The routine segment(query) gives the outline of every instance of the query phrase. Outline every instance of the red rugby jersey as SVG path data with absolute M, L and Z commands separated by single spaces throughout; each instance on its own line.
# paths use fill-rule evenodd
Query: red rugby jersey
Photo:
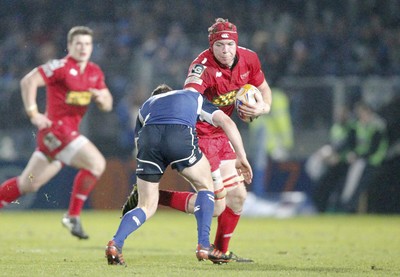
M 63 59 L 58 59 L 52 60 L 38 67 L 38 69 L 45 81 L 47 86 L 46 97 L 46 114 L 50 120 L 54 122 L 60 120 L 72 129 L 78 130 L 82 118 L 86 112 L 91 100 L 92 95 L 88 90 L 91 88 L 102 89 L 106 88 L 103 72 L 97 64 L 90 62 L 89 61 L 83 73 L 81 73 L 77 61 L 68 56 Z

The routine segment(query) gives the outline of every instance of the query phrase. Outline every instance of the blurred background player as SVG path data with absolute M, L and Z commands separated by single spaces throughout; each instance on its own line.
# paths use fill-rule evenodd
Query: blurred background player
M 127 237 L 145 223 L 156 211 L 158 205 L 159 187 L 159 182 L 169 164 L 190 182 L 197 191 L 197 195 L 193 212 L 197 220 L 198 242 L 196 253 L 198 260 L 210 260 L 216 263 L 229 262 L 229 256 L 214 248 L 209 239 L 210 228 L 214 209 L 214 201 L 213 184 L 209 162 L 199 149 L 195 126 L 198 119 L 223 130 L 231 141 L 237 154 L 234 166 L 237 171 L 244 176 L 246 182 L 251 182 L 252 174 L 250 165 L 247 159 L 242 140 L 235 123 L 226 115 L 197 92 L 186 90 L 180 90 L 172 91 L 167 85 L 161 85 L 154 90 L 151 97 L 142 105 L 138 115 L 135 133 L 138 148 L 136 173 L 137 177 L 138 206 L 124 215 L 117 231 L 113 238 L 108 244 L 105 252 L 109 265 L 125 265 L 122 253 L 122 248 Z
M 21 175 L 5 181 L 0 187 L 0 208 L 17 199 L 24 194 L 37 191 L 61 170 L 63 164 L 80 169 L 74 180 L 68 213 L 63 216 L 62 223 L 73 235 L 81 239 L 87 239 L 88 235 L 83 230 L 80 221 L 80 214 L 86 199 L 105 169 L 106 162 L 104 157 L 92 142 L 79 133 L 79 125 L 92 100 L 96 103 L 99 109 L 105 112 L 112 111 L 113 98 L 105 83 L 104 75 L 99 66 L 89 61 L 93 50 L 93 32 L 90 28 L 83 26 L 77 26 L 70 29 L 67 39 L 68 55 L 62 59 L 53 60 L 35 68 L 20 80 L 21 94 L 25 110 L 32 124 L 38 128 L 37 139 L 37 147 Z M 46 85 L 46 113 L 39 112 L 36 101 L 38 88 Z
M 236 26 L 226 19 L 218 18 L 214 24 L 208 29 L 209 48 L 205 50 L 191 63 L 185 83 L 184 88 L 197 91 L 231 117 L 234 110 L 234 102 L 237 91 L 245 84 L 252 84 L 260 90 L 261 96 L 256 94 L 257 103 L 253 105 L 246 104 L 240 107 L 240 113 L 246 116 L 255 118 L 263 114 L 269 113 L 272 101 L 271 90 L 264 76 L 258 56 L 255 52 L 238 46 L 238 35 Z M 230 240 L 239 221 L 247 193 L 243 181 L 243 177 L 238 174 L 235 168 L 236 155 L 227 137 L 221 129 L 199 121 L 196 126 L 199 139 L 199 146 L 210 162 L 214 185 L 215 200 L 216 200 L 214 215 L 218 217 L 218 225 L 214 243 L 216 248 L 229 256 L 231 260 L 235 260 L 239 262 L 252 262 L 252 260 L 239 257 L 228 250 Z M 184 212 L 193 213 L 197 194 L 190 192 L 184 192 L 160 190 L 159 204 L 171 207 Z M 127 201 L 124 210 L 135 205 L 135 188 Z

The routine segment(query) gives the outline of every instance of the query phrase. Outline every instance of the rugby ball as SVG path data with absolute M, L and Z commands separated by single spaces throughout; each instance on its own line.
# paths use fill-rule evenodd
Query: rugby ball
M 250 122 L 254 120 L 256 118 L 246 116 L 241 113 L 238 108 L 245 103 L 252 104 L 256 104 L 255 95 L 257 93 L 261 94 L 261 92 L 254 86 L 250 84 L 247 84 L 242 87 L 239 90 L 236 95 L 235 101 L 235 105 L 237 113 L 240 119 L 245 122 Z

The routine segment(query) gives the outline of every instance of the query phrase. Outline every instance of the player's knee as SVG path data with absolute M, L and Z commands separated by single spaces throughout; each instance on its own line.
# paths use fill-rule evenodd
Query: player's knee
M 156 212 L 157 208 L 157 204 L 156 203 L 154 204 L 150 203 L 146 203 L 145 205 L 140 207 L 140 204 L 138 207 L 139 207 L 142 209 L 146 216 L 146 219 L 148 219 L 152 217 Z
M 225 210 L 226 204 L 225 199 L 221 199 L 219 200 L 215 200 L 215 204 L 214 209 L 213 217 L 217 217 Z
M 219 189 L 215 191 L 214 190 L 214 194 L 215 200 L 220 200 L 225 198 L 227 194 L 227 192 L 225 188 L 226 187 L 223 187 Z
M 18 179 L 18 187 L 22 195 L 23 194 L 24 194 L 36 192 L 43 186 L 43 182 L 30 176 L 31 177 L 25 178 L 20 176 Z
M 198 182 L 193 183 L 193 184 L 197 191 L 207 190 L 208 191 L 212 189 L 212 187 L 209 183 L 208 186 L 206 181 L 202 181 L 204 182 L 196 183 Z
M 227 192 L 224 186 L 222 188 L 215 191 L 214 190 L 214 195 L 215 203 L 213 216 L 216 217 L 220 215 L 224 210 L 226 205 L 225 199 Z
M 237 200 L 236 201 L 242 205 L 243 205 L 246 199 L 247 195 L 247 193 L 245 189 L 243 190 L 239 189 L 239 193 L 236 196 Z
M 89 171 L 95 176 L 99 178 L 104 173 L 106 166 L 106 161 L 103 155 L 97 159 L 96 160 L 91 166 L 91 168 L 89 168 Z
M 230 191 L 229 192 L 226 197 L 226 199 L 227 205 L 235 211 L 243 210 L 242 209 L 243 207 L 247 196 L 247 192 L 243 184 L 242 184 L 240 185 L 239 185 L 234 189 Z

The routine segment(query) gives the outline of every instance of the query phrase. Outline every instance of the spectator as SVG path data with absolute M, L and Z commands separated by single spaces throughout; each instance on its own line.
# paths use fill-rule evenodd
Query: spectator
M 271 88 L 273 100 L 273 104 L 269 115 L 260 117 L 252 122 L 249 126 L 251 157 L 254 175 L 251 190 L 258 196 L 265 196 L 267 179 L 266 174 L 270 160 L 283 161 L 288 159 L 294 143 L 293 131 L 290 113 L 289 100 L 284 91 L 282 89 L 276 88 Z
M 354 124 L 351 115 L 350 109 L 347 107 L 340 107 L 335 110 L 334 118 L 334 122 L 330 130 L 330 140 L 329 144 L 324 146 L 314 153 L 306 163 L 306 167 L 309 174 L 314 179 L 315 185 L 312 196 L 317 209 L 320 212 L 324 212 L 331 207 L 335 208 L 337 206 L 338 196 L 343 186 L 344 179 L 347 173 L 349 166 L 347 159 L 347 155 L 352 149 L 352 137 L 354 137 Z M 317 172 L 319 167 L 320 172 Z
M 386 123 L 369 105 L 364 102 L 358 102 L 355 107 L 357 118 L 354 135 L 354 148 L 347 156 L 350 166 L 340 200 L 340 207 L 343 211 L 353 213 L 358 211 L 360 203 L 360 197 L 374 184 L 379 181 L 377 177 L 379 173 L 380 167 L 386 156 L 388 148 L 388 141 Z

